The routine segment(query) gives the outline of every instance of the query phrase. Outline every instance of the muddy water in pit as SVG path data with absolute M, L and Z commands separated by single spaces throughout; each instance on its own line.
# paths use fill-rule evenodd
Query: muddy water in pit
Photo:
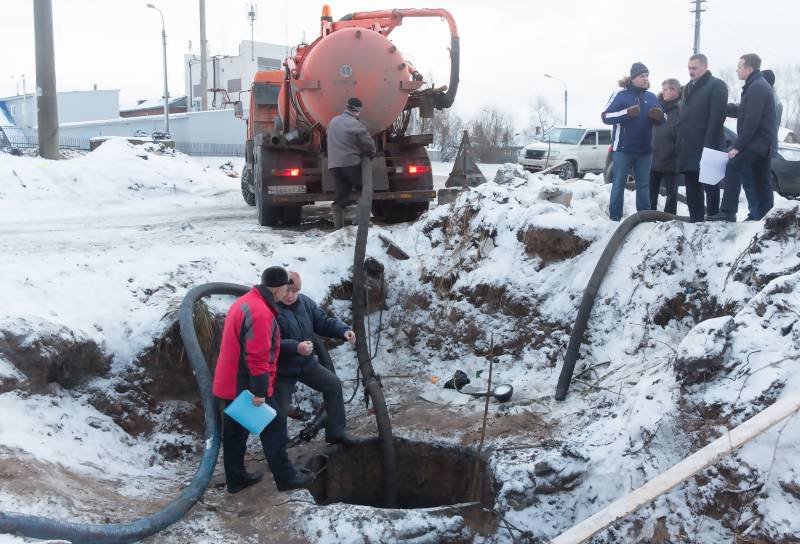
M 449 445 L 406 440 L 395 437 L 395 451 L 398 482 L 398 510 L 411 509 L 428 509 L 432 515 L 461 515 L 474 530 L 486 534 L 495 530 L 497 524 L 483 509 L 491 509 L 495 499 L 496 489 L 493 475 L 488 468 L 485 456 L 479 459 L 479 482 L 474 481 L 476 450 Z M 347 503 L 382 508 L 382 475 L 379 439 L 360 440 L 354 447 L 329 446 L 312 456 L 305 464 L 306 468 L 318 474 L 309 490 L 317 504 Z

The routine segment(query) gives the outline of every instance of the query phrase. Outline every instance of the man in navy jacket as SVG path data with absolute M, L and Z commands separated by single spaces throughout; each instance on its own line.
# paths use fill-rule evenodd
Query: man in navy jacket
M 325 314 L 310 298 L 300 293 L 301 279 L 298 273 L 291 271 L 289 275 L 292 283 L 278 304 L 278 314 L 277 319 L 281 334 L 280 350 L 275 387 L 275 395 L 279 420 L 285 422 L 291 398 L 298 380 L 323 394 L 327 414 L 326 423 L 326 442 L 334 444 L 338 443 L 347 447 L 353 445 L 353 439 L 346 434 L 345 413 L 341 381 L 335 374 L 320 364 L 313 352 L 312 338 L 314 334 L 345 340 L 354 345 L 356 338 L 354 332 L 342 322 Z M 288 440 L 284 423 L 282 440 L 287 444 Z
M 759 56 L 754 54 L 745 54 L 738 60 L 737 71 L 738 78 L 745 81 L 737 118 L 737 139 L 728 154 L 729 158 L 725 175 L 726 185 L 719 213 L 710 217 L 710 220 L 735 222 L 741 188 L 744 182 L 751 182 L 751 190 L 748 199 L 753 199 L 748 204 L 754 219 L 761 219 L 773 207 L 773 195 L 770 176 L 770 154 L 777 146 L 777 117 L 774 95 L 771 87 L 760 72 L 761 60 Z
M 649 182 L 652 159 L 651 145 L 653 124 L 659 125 L 665 123 L 665 117 L 656 96 L 647 90 L 649 86 L 649 71 L 644 64 L 637 62 L 632 65 L 629 76 L 619 82 L 620 88 L 612 95 L 601 116 L 602 121 L 606 124 L 613 125 L 612 142 L 614 173 L 609 208 L 609 215 L 612 220 L 619 221 L 623 213 L 625 184 L 628 173 L 632 168 L 635 180 L 637 211 L 650 210 Z

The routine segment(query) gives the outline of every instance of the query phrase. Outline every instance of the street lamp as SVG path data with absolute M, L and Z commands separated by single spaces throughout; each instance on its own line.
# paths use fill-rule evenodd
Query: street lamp
M 165 133 L 170 134 L 169 123 L 169 110 L 167 68 L 166 36 L 165 30 L 163 12 L 152 3 L 148 3 L 146 7 L 154 9 L 159 12 L 162 22 L 162 32 L 163 54 L 164 80 L 164 106 L 165 128 Z
M 549 74 L 544 74 L 544 77 L 548 78 L 553 79 L 560 82 L 564 87 L 564 110 L 565 108 L 564 117 L 564 123 L 565 127 L 568 123 L 567 118 L 568 94 L 567 87 L 566 83 L 562 80 Z

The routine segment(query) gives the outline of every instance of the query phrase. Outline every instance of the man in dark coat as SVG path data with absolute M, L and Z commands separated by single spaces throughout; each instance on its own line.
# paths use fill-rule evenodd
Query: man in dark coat
M 349 99 L 344 112 L 332 119 L 327 128 L 328 167 L 335 183 L 335 193 L 332 208 L 335 229 L 343 228 L 344 222 L 344 210 L 349 205 L 352 191 L 361 189 L 361 170 L 362 154 L 374 158 L 376 154 L 376 148 L 375 143 L 368 129 L 359 119 L 363 106 L 361 100 L 355 97 Z
M 661 183 L 665 184 L 666 200 L 664 211 L 673 214 L 677 214 L 677 199 L 679 180 L 679 175 L 677 169 L 677 129 L 679 117 L 679 103 L 681 95 L 681 85 L 677 79 L 667 79 L 662 84 L 662 91 L 659 95 L 659 103 L 666 116 L 666 124 L 653 127 L 653 159 L 650 177 L 650 199 L 651 209 L 656 210 Z
M 704 54 L 696 54 L 690 57 L 688 65 L 690 81 L 684 88 L 680 106 L 680 120 L 678 126 L 678 171 L 684 174 L 687 202 L 692 222 L 704 221 L 706 215 L 718 214 L 720 189 L 715 185 L 706 185 L 699 182 L 699 165 L 704 147 L 720 151 L 724 150 L 725 144 L 723 123 L 725 119 L 728 90 L 726 84 L 720 79 L 714 77 L 708 69 L 708 61 Z
M 770 178 L 770 156 L 773 149 L 777 144 L 777 129 L 774 93 L 760 71 L 761 61 L 760 56 L 753 54 L 744 54 L 739 60 L 737 67 L 737 77 L 745 81 L 737 116 L 737 138 L 728 155 L 729 159 L 726 169 L 726 186 L 719 214 L 708 218 L 712 220 L 735 222 L 742 183 L 751 182 L 751 188 L 748 205 L 756 220 L 763 218 L 773 205 L 773 195 Z
M 290 276 L 292 283 L 278 304 L 278 322 L 281 333 L 281 349 L 275 386 L 275 394 L 278 416 L 284 423 L 282 439 L 284 446 L 288 441 L 285 423 L 290 401 L 296 385 L 298 381 L 323 394 L 327 414 L 325 440 L 332 444 L 341 444 L 348 448 L 355 442 L 346 432 L 345 413 L 341 381 L 335 374 L 320 364 L 313 352 L 312 338 L 314 334 L 345 340 L 353 344 L 356 340 L 355 334 L 347 325 L 335 318 L 328 316 L 307 296 L 300 294 L 301 279 L 298 273 L 291 271 Z
M 647 90 L 649 86 L 649 71 L 643 63 L 637 62 L 631 66 L 630 76 L 619 81 L 619 88 L 613 93 L 601 115 L 604 124 L 613 125 L 612 136 L 612 143 L 614 174 L 609 204 L 609 217 L 614 221 L 620 221 L 623 213 L 625 185 L 628 172 L 632 170 L 635 178 L 636 206 L 637 211 L 650 210 L 649 182 L 652 159 L 652 126 L 664 124 L 664 114 L 660 107 L 656 96 Z
M 284 297 L 290 279 L 286 269 L 275 266 L 266 269 L 262 275 L 262 282 L 234 303 L 226 315 L 218 360 L 214 372 L 212 392 L 227 407 L 245 388 L 253 394 L 253 405 L 268 404 L 277 410 L 275 402 L 276 376 L 279 356 L 280 338 L 276 316 L 278 312 L 275 299 Z M 246 470 L 244 462 L 249 431 L 225 413 L 223 420 L 222 435 L 223 459 L 227 489 L 231 493 L 236 493 L 260 481 L 264 477 L 262 472 L 251 473 Z M 279 415 L 260 434 L 261 443 L 277 487 L 282 491 L 306 486 L 313 479 L 313 475 L 298 473 L 289 460 L 285 448 L 276 447 L 275 435 L 281 424 Z M 285 430 L 286 422 L 284 413 L 282 424 Z

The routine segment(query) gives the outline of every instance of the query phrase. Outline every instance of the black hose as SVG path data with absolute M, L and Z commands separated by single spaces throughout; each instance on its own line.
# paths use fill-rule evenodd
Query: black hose
M 364 158 L 361 165 L 362 171 L 362 191 L 356 214 L 358 224 L 354 255 L 352 310 L 353 318 L 353 328 L 356 335 L 356 348 L 360 371 L 364 379 L 364 386 L 374 406 L 381 448 L 381 462 L 384 487 L 383 492 L 383 506 L 389 508 L 396 507 L 398 493 L 395 462 L 394 440 L 389 416 L 380 382 L 374 372 L 366 342 L 366 333 L 364 320 L 365 302 L 364 286 L 366 282 L 365 259 L 372 199 L 372 167 L 371 160 Z
M 630 216 L 622 222 L 616 230 L 607 244 L 591 276 L 582 298 L 573 328 L 556 389 L 555 398 L 560 401 L 566 397 L 571 381 L 583 338 L 597 293 L 608 270 L 613 260 L 626 237 L 635 226 L 647 222 L 662 222 L 675 220 L 689 222 L 689 218 L 673 215 L 665 212 L 648 210 L 639 212 Z
M 131 523 L 103 524 L 79 523 L 54 520 L 46 517 L 4 512 L 0 512 L 0 533 L 10 533 L 30 538 L 67 540 L 73 543 L 107 543 L 111 544 L 135 542 L 154 534 L 173 524 L 187 513 L 200 498 L 210 483 L 217 460 L 220 444 L 220 433 L 219 416 L 211 388 L 212 380 L 208 365 L 194 329 L 193 310 L 195 302 L 203 297 L 214 294 L 239 296 L 249 291 L 249 287 L 226 283 L 211 283 L 192 288 L 183 299 L 179 311 L 179 327 L 186 354 L 198 385 L 205 417 L 205 430 L 204 451 L 198 468 L 190 483 L 179 496 L 159 511 Z
M 460 61 L 460 38 L 454 35 L 451 39 L 451 46 L 450 51 L 451 63 L 449 83 L 447 91 L 442 95 L 437 95 L 435 105 L 436 109 L 445 109 L 451 107 L 454 102 L 457 92 L 459 83 Z

